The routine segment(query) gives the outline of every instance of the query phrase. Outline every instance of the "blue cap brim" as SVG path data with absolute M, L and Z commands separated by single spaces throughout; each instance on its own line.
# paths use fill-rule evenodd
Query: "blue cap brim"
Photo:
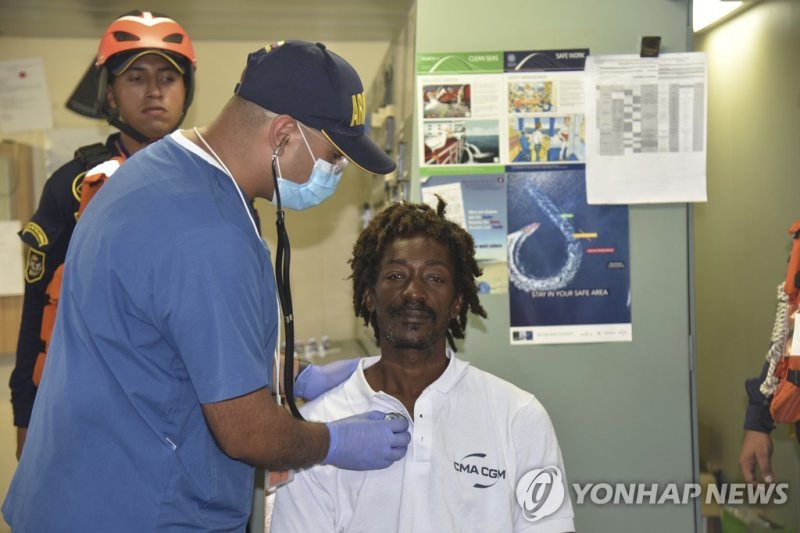
M 351 162 L 363 170 L 374 174 L 385 175 L 390 173 L 396 169 L 396 163 L 376 144 L 366 135 L 352 136 L 334 133 L 323 129 L 322 132 L 329 141 Z

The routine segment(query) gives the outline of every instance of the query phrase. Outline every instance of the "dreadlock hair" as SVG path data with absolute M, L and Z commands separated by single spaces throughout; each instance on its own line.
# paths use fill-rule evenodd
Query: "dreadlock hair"
M 373 328 L 376 342 L 380 342 L 380 333 L 375 313 L 368 311 L 365 295 L 375 286 L 385 249 L 396 239 L 417 236 L 424 236 L 438 241 L 449 249 L 454 271 L 454 284 L 456 293 L 462 295 L 464 302 L 457 318 L 450 319 L 447 330 L 447 341 L 455 352 L 454 338 L 464 339 L 468 311 L 484 318 L 488 315 L 480 303 L 475 278 L 483 274 L 475 259 L 474 241 L 471 235 L 461 227 L 445 218 L 446 202 L 437 195 L 438 203 L 436 210 L 426 204 L 405 202 L 392 204 L 373 218 L 357 239 L 349 263 L 351 267 L 354 293 L 353 302 L 356 315 L 364 319 L 364 324 Z

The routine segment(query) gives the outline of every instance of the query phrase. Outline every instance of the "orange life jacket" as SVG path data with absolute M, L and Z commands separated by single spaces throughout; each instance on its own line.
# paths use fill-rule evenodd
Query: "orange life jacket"
M 774 375 L 778 380 L 777 388 L 770 403 L 770 412 L 775 422 L 780 423 L 791 423 L 800 421 L 800 356 L 790 356 L 790 350 L 797 354 L 800 347 L 796 345 L 799 341 L 792 343 L 792 337 L 800 340 L 800 319 L 798 319 L 800 307 L 800 255 L 800 219 L 789 227 L 789 233 L 793 235 L 793 243 L 783 290 L 788 295 L 787 312 L 787 331 L 783 354 L 776 366 Z
M 54 272 L 53 276 L 46 289 L 47 302 L 44 308 L 40 336 L 44 344 L 44 350 L 38 354 L 34 367 L 32 381 L 38 387 L 40 383 L 45 364 L 57 313 L 59 299 L 61 288 L 64 264 L 60 264 Z M 96 166 L 87 172 L 82 182 L 80 207 L 78 213 L 78 219 L 92 198 L 107 180 L 119 167 L 126 159 L 124 155 L 118 155 Z

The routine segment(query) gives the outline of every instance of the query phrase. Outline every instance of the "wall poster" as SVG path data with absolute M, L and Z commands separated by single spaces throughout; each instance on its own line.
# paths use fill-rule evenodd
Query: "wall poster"
M 580 167 L 553 168 L 510 173 L 507 180 L 508 216 L 508 258 L 511 344 L 543 344 L 632 341 L 628 228 L 628 206 L 599 206 L 586 204 L 585 170 Z
M 703 52 L 665 54 L 653 59 L 629 55 L 603 56 L 586 61 L 586 82 L 588 149 L 592 164 L 587 168 L 588 198 L 591 203 L 607 204 L 707 202 L 706 177 L 707 128 L 707 61 Z
M 479 281 L 482 293 L 508 294 L 510 310 L 510 344 L 541 344 L 631 341 L 632 337 L 627 206 L 589 206 L 586 197 L 586 117 L 584 65 L 589 53 L 587 49 L 474 52 L 417 55 L 418 145 L 422 200 L 435 206 L 437 194 L 448 202 L 447 216 L 472 233 L 484 275 Z

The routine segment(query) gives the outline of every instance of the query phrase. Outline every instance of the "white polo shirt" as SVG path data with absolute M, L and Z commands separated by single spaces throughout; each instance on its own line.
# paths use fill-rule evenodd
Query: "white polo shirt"
M 406 533 L 411 532 L 519 532 L 560 533 L 574 531 L 573 513 L 560 450 L 549 416 L 534 396 L 455 357 L 448 351 L 450 362 L 442 376 L 423 391 L 415 405 L 414 419 L 410 426 L 412 440 L 405 458 L 386 469 L 364 472 L 344 470 L 329 466 L 318 466 L 295 473 L 294 481 L 278 490 L 271 533 L 298 532 Z M 363 370 L 378 361 L 379 356 L 363 359 L 357 371 L 345 382 L 302 408 L 303 415 L 310 420 L 329 421 L 372 410 L 401 413 L 410 419 L 410 415 L 399 400 L 385 393 L 372 391 L 365 378 Z M 534 470 L 555 466 L 559 470 L 561 487 L 550 491 L 555 496 L 563 492 L 563 503 L 554 512 L 535 521 L 526 518 L 516 493 L 518 481 L 527 474 L 522 491 L 529 491 L 523 501 L 529 511 L 537 505 L 529 498 L 543 495 L 530 482 Z

